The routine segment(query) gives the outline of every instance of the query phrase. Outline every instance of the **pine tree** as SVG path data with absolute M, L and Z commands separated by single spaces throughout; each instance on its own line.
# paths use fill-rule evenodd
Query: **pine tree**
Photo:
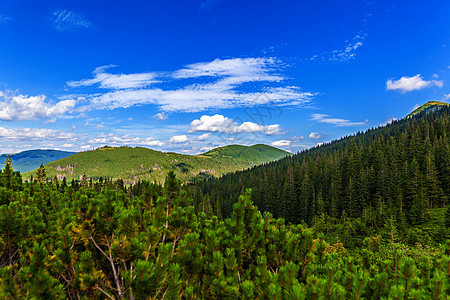
M 14 169 L 13 171 L 12 162 L 10 157 L 9 154 L 6 160 L 5 165 L 3 172 L 3 174 L 6 178 L 6 186 L 8 189 L 11 188 L 11 184 L 13 173 Z
M 89 187 L 88 186 L 88 184 L 86 174 L 83 174 L 81 181 L 80 187 L 85 188 Z
M 5 163 L 5 169 L 7 166 L 12 173 L 14 170 L 12 165 L 12 161 L 10 157 L 10 155 L 8 155 Z
M 171 170 L 166 177 L 164 185 L 164 188 L 166 192 L 167 197 L 169 201 L 177 196 L 179 192 L 180 188 L 180 182 L 176 177 L 175 173 Z
M 47 178 L 44 165 L 43 166 L 42 162 L 39 168 L 36 172 L 36 177 L 35 179 L 38 183 L 42 183 L 46 181 L 47 179 Z
M 59 188 L 59 182 L 57 176 L 55 175 L 52 181 L 52 185 L 56 188 L 57 191 Z
M 409 208 L 409 218 L 412 224 L 419 224 L 423 222 L 425 215 L 426 205 L 424 205 L 424 201 L 421 187 L 420 180 L 419 166 L 417 160 L 414 158 L 409 166 L 408 174 L 408 178 L 406 184 L 406 195 L 405 200 Z

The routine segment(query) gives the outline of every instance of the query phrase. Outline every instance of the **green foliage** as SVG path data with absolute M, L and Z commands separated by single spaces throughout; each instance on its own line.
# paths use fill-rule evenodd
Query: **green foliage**
M 360 247 L 365 237 L 379 234 L 392 244 L 402 242 L 413 245 L 417 242 L 436 246 L 450 237 L 450 226 L 445 226 L 443 214 L 436 218 L 435 212 L 444 209 L 449 200 L 450 189 L 450 107 L 446 105 L 438 109 L 430 109 L 411 117 L 384 126 L 351 136 L 283 158 L 277 161 L 190 185 L 188 190 L 197 204 L 203 203 L 207 200 L 214 199 L 211 210 L 220 212 L 223 217 L 231 216 L 233 204 L 245 188 L 252 188 L 254 203 L 263 211 L 271 212 L 275 217 L 285 219 L 289 224 L 307 224 L 319 232 L 323 232 L 328 240 L 334 242 L 342 241 L 346 248 Z
M 446 206 L 450 161 L 448 108 L 442 108 L 360 135 L 244 172 L 224 177 L 223 181 L 211 181 L 185 187 L 176 176 L 177 170 L 168 170 L 163 185 L 142 180 L 127 186 L 122 179 L 116 180 L 100 177 L 95 182 L 86 176 L 70 185 L 53 177 L 53 182 L 47 182 L 44 166 L 36 175 L 36 181 L 23 182 L 20 173 L 14 171 L 9 162 L 0 173 L 0 297 L 6 299 L 106 298 L 111 299 L 211 299 L 447 299 L 450 294 L 450 244 L 448 228 L 449 210 Z M 229 150 L 219 150 L 209 155 L 230 156 Z M 196 165 L 192 161 L 185 162 L 171 161 L 183 167 Z M 230 198 L 235 192 L 239 194 L 237 202 Z M 257 190 L 243 189 L 256 183 Z M 118 149 L 103 148 L 95 151 L 114 151 Z M 261 212 L 255 204 L 261 204 L 266 212 Z
M 174 173 L 169 173 L 163 187 L 145 182 L 127 188 L 113 182 L 103 181 L 101 187 L 79 186 L 76 192 L 72 186 L 62 188 L 63 184 L 26 182 L 6 187 L 6 177 L 0 177 L 0 193 L 9 191 L 9 201 L 0 205 L 0 297 L 6 299 L 32 298 L 41 299 L 77 298 L 81 299 L 104 298 L 156 299 L 165 298 L 207 299 L 212 298 L 241 299 L 373 299 L 402 297 L 408 299 L 443 299 L 449 294 L 450 260 L 450 240 L 439 248 L 410 248 L 401 244 L 383 244 L 381 236 L 367 237 L 362 248 L 349 251 L 343 248 L 341 243 L 329 244 L 319 235 L 303 225 L 290 225 L 268 213 L 261 213 L 251 199 L 251 191 L 247 190 L 233 206 L 229 218 L 222 219 L 212 214 L 196 210 Z
M 41 183 L 45 182 L 47 180 L 47 176 L 46 173 L 45 168 L 41 162 L 41 164 L 39 168 L 36 172 L 36 174 L 35 178 L 36 182 Z

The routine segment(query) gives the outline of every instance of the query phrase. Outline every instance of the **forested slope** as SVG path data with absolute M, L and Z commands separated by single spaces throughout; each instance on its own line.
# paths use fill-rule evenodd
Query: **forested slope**
M 22 182 L 20 174 L 7 166 L 0 173 L 0 298 L 7 299 L 267 299 L 448 299 L 450 274 L 450 242 L 434 248 L 418 246 L 412 249 L 401 244 L 384 243 L 379 237 L 366 237 L 361 248 L 349 251 L 340 243 L 331 244 L 303 225 L 286 225 L 283 219 L 276 219 L 269 213 L 262 214 L 252 203 L 250 191 L 240 197 L 229 217 L 224 219 L 196 210 L 172 172 L 167 176 L 164 187 L 146 183 L 125 187 L 113 182 L 91 186 L 86 182 L 77 187 L 68 186 L 63 182 L 45 182 L 45 176 L 39 176 L 35 182 Z
M 194 186 L 191 191 L 195 199 L 210 199 L 213 208 L 225 217 L 231 214 L 236 197 L 247 188 L 253 189 L 253 200 L 260 210 L 272 212 L 275 217 L 282 217 L 288 222 L 315 225 L 321 220 L 329 225 L 349 219 L 358 219 L 365 231 L 376 232 L 393 218 L 406 239 L 407 227 L 424 223 L 429 217 L 429 210 L 446 206 L 450 192 L 450 107 L 444 106 L 438 110 L 423 112 L 411 118 L 404 119 L 385 126 L 344 138 L 265 165 L 202 182 Z
M 281 158 L 291 154 L 280 149 L 265 145 L 244 146 L 232 145 L 216 149 L 200 155 L 187 155 L 171 152 L 167 153 L 141 147 L 111 147 L 107 146 L 90 151 L 82 152 L 50 163 L 45 166 L 49 178 L 57 177 L 60 181 L 65 177 L 68 181 L 81 179 L 83 175 L 96 181 L 100 178 L 116 180 L 121 179 L 127 183 L 135 183 L 140 180 L 145 180 L 163 183 L 166 175 L 171 171 L 175 172 L 179 178 L 185 181 L 200 178 L 217 177 L 225 173 L 244 169 Z M 35 171 L 24 173 L 24 178 L 30 178 L 34 175 Z

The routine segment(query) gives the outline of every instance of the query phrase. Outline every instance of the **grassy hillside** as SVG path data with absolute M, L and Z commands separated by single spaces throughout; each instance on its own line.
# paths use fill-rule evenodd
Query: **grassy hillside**
M 146 180 L 162 182 L 169 171 L 173 170 L 181 180 L 187 180 L 212 176 L 216 177 L 226 173 L 244 169 L 278 159 L 290 154 L 279 149 L 265 145 L 243 146 L 234 145 L 215 149 L 201 155 L 193 156 L 174 153 L 165 153 L 145 148 L 138 147 L 134 148 L 128 147 L 105 147 L 90 151 L 79 153 L 50 163 L 45 166 L 48 178 L 52 178 L 56 175 L 60 180 L 65 176 L 68 180 L 81 178 L 83 174 L 94 179 L 101 177 L 111 179 L 121 179 L 130 183 L 139 180 Z M 36 172 L 32 171 L 24 174 L 24 178 L 28 178 Z
M 70 156 L 77 152 L 71 152 L 55 150 L 46 150 L 39 149 L 26 151 L 10 155 L 14 169 L 22 173 L 30 171 L 35 169 L 39 167 L 41 163 L 44 164 Z M 4 154 L 0 156 L 1 169 L 2 169 L 8 155 Z
M 448 103 L 437 101 L 430 101 L 426 103 L 413 111 L 409 114 L 408 114 L 406 118 L 408 118 L 418 114 L 423 111 L 433 111 L 440 108 L 444 106 L 450 106 L 450 104 Z
M 280 149 L 262 144 L 259 144 L 248 147 L 246 146 L 237 145 L 233 145 L 222 147 L 216 148 L 207 152 L 202 155 L 207 156 L 214 158 L 227 158 L 236 159 L 248 162 L 263 161 L 265 162 L 274 160 L 273 157 L 278 157 L 280 158 L 285 156 L 289 153 Z

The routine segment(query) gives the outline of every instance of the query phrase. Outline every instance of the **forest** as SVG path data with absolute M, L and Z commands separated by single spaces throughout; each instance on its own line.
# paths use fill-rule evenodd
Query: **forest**
M 450 211 L 446 206 L 450 179 L 449 125 L 449 108 L 444 108 L 436 112 L 426 113 L 297 154 L 273 163 L 202 182 L 185 185 L 170 171 L 163 185 L 142 181 L 127 186 L 120 180 L 89 180 L 85 177 L 79 182 L 47 178 L 44 165 L 37 171 L 32 181 L 24 181 L 9 160 L 0 174 L 0 299 L 211 299 L 448 299 L 450 295 Z
M 276 218 L 283 218 L 287 223 L 302 224 L 313 227 L 318 231 L 325 232 L 330 240 L 340 240 L 348 247 L 360 246 L 365 236 L 380 234 L 387 236 L 394 230 L 391 240 L 400 240 L 414 246 L 417 242 L 436 245 L 444 242 L 450 235 L 444 220 L 450 193 L 450 108 L 446 106 L 438 110 L 421 113 L 413 117 L 400 120 L 388 125 L 349 136 L 322 146 L 307 150 L 286 158 L 241 172 L 231 173 L 220 178 L 207 180 L 190 186 L 190 191 L 198 201 L 209 203 L 207 207 L 225 217 L 230 216 L 237 197 L 248 188 L 252 188 L 252 199 L 261 211 L 271 212 Z

